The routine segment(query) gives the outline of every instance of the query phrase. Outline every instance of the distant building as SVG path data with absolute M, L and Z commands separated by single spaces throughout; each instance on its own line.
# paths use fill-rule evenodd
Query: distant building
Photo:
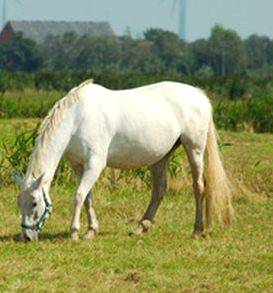
M 7 41 L 12 39 L 16 33 L 22 33 L 24 37 L 32 40 L 39 44 L 45 40 L 48 35 L 54 35 L 52 36 L 62 35 L 66 33 L 72 32 L 80 36 L 86 35 L 99 36 L 114 36 L 114 32 L 109 23 L 107 22 L 79 22 L 57 21 L 8 21 L 0 33 L 0 41 Z

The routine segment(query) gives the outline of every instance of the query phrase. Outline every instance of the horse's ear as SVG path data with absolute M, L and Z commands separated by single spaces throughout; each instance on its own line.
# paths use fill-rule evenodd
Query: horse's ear
M 40 188 L 43 183 L 44 179 L 45 175 L 44 177 L 45 174 L 44 173 L 38 177 L 31 187 L 32 190 L 36 190 Z
M 20 186 L 23 184 L 23 179 L 19 172 L 17 171 L 13 171 L 12 173 L 12 177 L 15 182 Z

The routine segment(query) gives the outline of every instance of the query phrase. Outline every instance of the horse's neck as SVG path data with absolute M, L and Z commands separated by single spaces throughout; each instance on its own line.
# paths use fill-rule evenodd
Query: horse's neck
M 37 178 L 41 175 L 44 174 L 46 177 L 47 184 L 49 188 L 54 175 L 63 154 L 71 138 L 72 128 L 72 123 L 66 119 L 66 121 L 61 122 L 59 126 L 53 132 L 50 136 L 45 138 L 45 141 L 41 142 L 41 137 L 39 138 L 34 151 L 32 157 L 27 173 L 27 177 L 32 177 Z

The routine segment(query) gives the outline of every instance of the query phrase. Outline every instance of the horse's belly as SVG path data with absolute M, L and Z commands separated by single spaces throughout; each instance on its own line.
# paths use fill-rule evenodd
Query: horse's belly
M 147 139 L 139 140 L 132 140 L 126 137 L 118 136 L 113 139 L 109 147 L 107 161 L 107 165 L 111 167 L 124 169 L 137 168 L 145 166 L 152 165 L 157 162 L 167 154 L 172 148 L 180 135 L 175 135 L 169 136 L 165 133 L 164 137 L 155 137 Z

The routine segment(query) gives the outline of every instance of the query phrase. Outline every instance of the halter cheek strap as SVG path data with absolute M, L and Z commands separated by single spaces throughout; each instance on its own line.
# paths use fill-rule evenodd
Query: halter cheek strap
M 45 203 L 45 209 L 43 213 L 36 224 L 32 225 L 29 225 L 23 222 L 21 223 L 21 227 L 25 229 L 35 230 L 36 231 L 40 231 L 44 225 L 46 219 L 51 215 L 52 211 L 52 204 L 47 200 L 44 189 L 42 189 L 43 197 L 43 199 Z

